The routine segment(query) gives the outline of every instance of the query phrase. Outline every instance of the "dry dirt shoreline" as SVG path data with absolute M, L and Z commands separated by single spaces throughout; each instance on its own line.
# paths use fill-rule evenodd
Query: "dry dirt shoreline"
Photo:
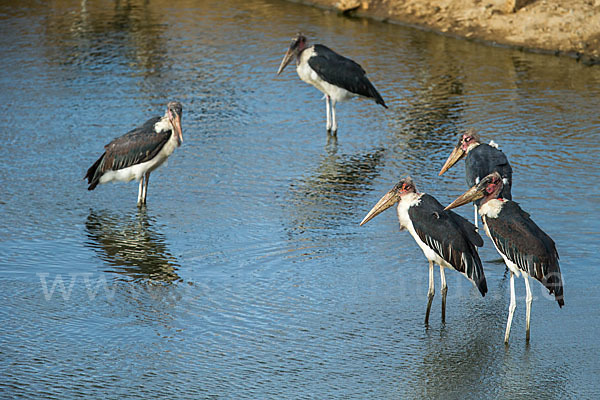
M 420 0 L 301 0 L 297 2 L 332 10 L 355 16 L 373 18 L 379 20 L 414 25 L 443 33 L 473 40 L 515 47 L 523 50 L 570 56 L 587 65 L 600 64 L 600 0 Z

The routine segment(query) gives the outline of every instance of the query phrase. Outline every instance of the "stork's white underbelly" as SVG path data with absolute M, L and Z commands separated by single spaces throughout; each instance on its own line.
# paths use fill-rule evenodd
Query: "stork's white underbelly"
M 318 74 L 312 69 L 308 63 L 308 59 L 314 54 L 314 50 L 310 48 L 301 53 L 299 64 L 297 66 L 297 72 L 301 80 L 312 85 L 326 95 L 328 95 L 334 102 L 344 101 L 356 96 L 357 95 L 337 86 L 331 84 L 320 78 Z
M 149 161 L 134 165 L 123 169 L 106 171 L 100 178 L 99 183 L 102 184 L 114 181 L 127 182 L 134 180 L 139 181 L 145 173 L 153 171 L 164 163 L 173 152 L 177 146 L 176 134 L 172 134 L 170 138 L 157 155 Z
M 504 259 L 505 263 L 512 273 L 513 273 L 518 277 L 520 276 L 522 271 L 520 269 L 516 264 L 508 259 L 498 248 L 491 235 L 486 222 L 486 217 L 487 216 L 483 215 L 483 223 L 484 229 L 488 237 L 491 239 L 494 246 L 497 251 L 502 257 Z
M 422 250 L 427 259 L 437 264 L 446 268 L 455 269 L 452 265 L 447 262 L 425 243 L 424 243 L 416 232 L 408 214 L 408 210 L 412 205 L 416 204 L 420 201 L 418 196 L 416 193 L 413 199 L 404 199 L 398 203 L 397 211 L 399 222 L 402 227 L 407 229 L 418 245 Z

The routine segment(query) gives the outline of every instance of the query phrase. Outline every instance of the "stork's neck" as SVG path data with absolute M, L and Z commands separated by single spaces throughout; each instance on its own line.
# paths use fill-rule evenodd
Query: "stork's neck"
M 312 46 L 306 46 L 303 48 L 299 49 L 297 53 L 295 59 L 297 67 L 302 61 L 302 56 L 305 51 L 314 47 Z M 309 57 L 313 54 L 308 54 L 308 58 L 311 58 Z M 309 52 L 307 53 L 311 53 L 313 52 Z
M 174 132 L 173 126 L 172 125 L 169 120 L 168 116 L 163 116 L 154 126 L 154 131 L 158 133 L 168 131 L 170 130 Z
M 486 198 L 480 205 L 479 210 L 479 214 L 491 218 L 497 218 L 502 209 L 502 207 L 506 204 L 506 200 L 499 198 Z
M 465 150 L 466 153 L 468 153 L 472 150 L 479 146 L 480 144 L 481 143 L 477 142 L 473 141 L 475 142 L 470 143 Z
M 424 193 L 412 192 L 414 193 L 409 193 L 402 195 L 398 204 L 397 209 L 398 209 L 399 214 L 401 209 L 402 210 L 406 211 L 411 207 L 419 204 L 420 203 L 420 199 L 423 194 Z
M 420 204 L 420 199 L 423 194 L 421 193 L 414 192 L 402 195 L 400 200 L 397 206 L 397 214 L 401 228 L 408 228 L 411 224 L 410 217 L 407 211 L 412 207 Z
M 423 194 L 424 193 L 414 192 L 410 192 L 412 193 L 407 193 L 402 195 L 400 201 L 401 202 L 410 203 L 410 205 L 413 205 L 418 202 Z

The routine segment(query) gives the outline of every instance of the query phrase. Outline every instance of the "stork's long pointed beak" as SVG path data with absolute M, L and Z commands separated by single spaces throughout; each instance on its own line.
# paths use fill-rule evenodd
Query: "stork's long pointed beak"
M 459 145 L 455 147 L 442 168 L 439 173 L 439 177 L 440 176 L 444 173 L 462 158 L 465 153 L 465 152 L 461 147 L 460 145 Z
M 174 129 L 177 136 L 178 144 L 179 147 L 183 141 L 181 122 L 179 115 L 175 115 L 175 117 L 171 120 Z
M 293 58 L 294 54 L 292 50 L 293 49 L 288 49 L 281 63 L 277 72 L 277 74 L 278 76 L 291 61 Z
M 449 205 L 444 210 L 449 210 L 480 199 L 484 197 L 485 186 L 481 185 L 475 185 L 468 190 L 463 194 L 456 199 Z
M 391 207 L 399 201 L 399 195 L 393 188 L 381 198 L 377 203 L 369 212 L 360 223 L 360 227 L 387 209 Z

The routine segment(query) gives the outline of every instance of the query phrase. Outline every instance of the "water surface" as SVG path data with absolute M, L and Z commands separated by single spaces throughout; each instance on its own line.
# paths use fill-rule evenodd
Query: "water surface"
M 31 1 L 0 5 L 0 119 L 2 123 L 0 153 L 0 398 L 592 398 L 600 396 L 599 285 L 595 280 L 600 233 L 598 180 L 600 71 L 566 59 L 483 46 L 394 25 L 339 17 L 333 13 L 280 1 L 144 1 L 91 3 L 65 0 L 48 5 Z M 532 341 L 525 344 L 524 283 L 517 279 L 518 302 L 509 348 L 502 344 L 509 299 L 509 277 L 487 237 L 481 253 L 490 290 L 484 299 L 460 274 L 448 273 L 447 324 L 440 323 L 440 295 L 435 296 L 429 329 L 424 326 L 428 264 L 411 237 L 400 230 L 391 209 L 362 228 L 357 222 L 401 177 L 410 174 L 420 189 L 447 203 L 466 189 L 462 162 L 440 178 L 437 174 L 461 130 L 475 127 L 485 139 L 494 139 L 510 158 L 514 171 L 513 195 L 557 244 L 565 283 L 565 307 L 561 309 L 533 282 Z M 170 98 L 184 103 L 184 143 L 163 167 L 154 172 L 145 210 L 136 208 L 137 184 L 109 184 L 89 193 L 81 177 L 109 141 L 164 110 Z M 326 138 L 325 108 L 319 92 L 300 81 L 291 67 L 278 77 L 275 73 L 290 39 L 298 30 L 361 63 L 390 107 L 388 111 L 367 100 L 356 100 L 338 105 L 339 138 Z M 459 211 L 472 220 L 471 206 Z

